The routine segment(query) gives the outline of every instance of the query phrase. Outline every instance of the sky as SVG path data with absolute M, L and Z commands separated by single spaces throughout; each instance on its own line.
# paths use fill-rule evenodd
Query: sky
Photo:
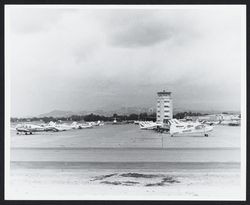
M 54 110 L 80 111 L 84 110 L 88 111 L 100 109 L 107 110 L 117 109 L 121 107 L 156 107 L 157 92 L 163 90 L 172 91 L 174 109 L 201 110 L 240 110 L 241 82 L 242 43 L 242 14 L 243 9 L 239 6 L 224 6 L 195 8 L 191 6 L 174 8 L 167 6 L 158 8 L 150 7 L 97 8 L 80 6 L 76 7 L 60 6 L 6 6 L 5 13 L 6 67 L 10 73 L 11 116 L 19 117 L 24 116 L 34 116 Z

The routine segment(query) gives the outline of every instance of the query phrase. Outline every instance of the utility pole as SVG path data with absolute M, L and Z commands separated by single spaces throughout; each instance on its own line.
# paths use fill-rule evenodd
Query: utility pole
M 163 147 L 163 134 L 161 134 L 162 138 L 162 149 Z

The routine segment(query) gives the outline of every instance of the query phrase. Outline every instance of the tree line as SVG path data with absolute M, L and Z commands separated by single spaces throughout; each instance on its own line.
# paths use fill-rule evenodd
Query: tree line
M 29 122 L 36 121 L 42 121 L 46 123 L 52 121 L 84 121 L 88 122 L 95 121 L 113 121 L 115 118 L 118 122 L 121 121 L 133 121 L 137 120 L 150 121 L 155 121 L 156 119 L 156 115 L 155 113 L 151 114 L 145 113 L 135 114 L 125 115 L 113 114 L 113 116 L 107 116 L 99 115 L 91 113 L 92 114 L 84 115 L 73 115 L 69 117 L 42 117 L 22 118 L 11 118 L 11 122 L 24 122 L 31 121 Z
M 196 116 L 200 116 L 209 115 L 207 114 L 203 114 L 198 112 L 194 112 L 188 111 L 190 112 L 180 112 L 174 115 L 173 118 L 180 119 L 182 119 L 186 117 Z

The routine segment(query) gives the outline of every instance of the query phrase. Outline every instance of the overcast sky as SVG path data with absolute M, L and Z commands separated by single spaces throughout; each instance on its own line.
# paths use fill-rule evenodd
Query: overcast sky
M 156 103 L 156 92 L 164 89 L 172 92 L 174 108 L 206 110 L 240 110 L 241 72 L 241 23 L 242 7 L 223 7 L 196 9 L 167 9 L 98 9 L 79 7 L 72 8 L 41 7 L 7 6 L 6 11 L 6 65 L 10 70 L 11 90 L 11 116 L 21 116 L 36 115 L 56 109 L 77 111 L 86 110 L 106 109 L 110 110 L 125 106 L 154 107 Z

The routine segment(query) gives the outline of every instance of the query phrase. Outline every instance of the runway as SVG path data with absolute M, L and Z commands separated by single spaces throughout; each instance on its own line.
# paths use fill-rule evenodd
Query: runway
M 17 148 L 11 150 L 11 161 L 36 161 L 41 162 L 45 161 L 62 162 L 236 162 L 240 163 L 240 149 L 236 148 L 168 148 L 101 148 Z

